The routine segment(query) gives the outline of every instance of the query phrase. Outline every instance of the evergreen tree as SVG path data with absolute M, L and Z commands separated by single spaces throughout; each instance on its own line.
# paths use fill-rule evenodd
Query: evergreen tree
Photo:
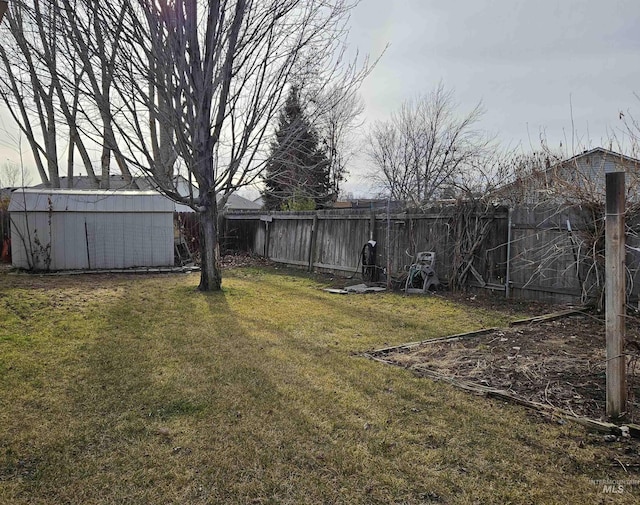
M 265 188 L 262 193 L 266 210 L 308 210 L 323 207 L 331 198 L 330 165 L 324 150 L 320 147 L 317 133 L 305 115 L 300 101 L 299 92 L 296 87 L 292 87 L 284 107 L 279 116 L 275 139 L 271 145 L 271 155 L 265 171 Z

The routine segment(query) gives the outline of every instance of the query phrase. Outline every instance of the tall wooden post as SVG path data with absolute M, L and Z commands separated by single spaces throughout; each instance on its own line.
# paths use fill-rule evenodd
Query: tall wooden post
M 387 222 L 386 237 L 386 250 L 387 254 L 386 271 L 386 284 L 387 290 L 392 291 L 391 266 L 391 248 L 390 231 L 391 225 L 390 216 L 391 196 L 389 195 L 387 202 L 387 214 L 386 218 Z
M 626 377 L 624 349 L 625 331 L 625 221 L 624 217 L 625 207 L 625 172 L 618 169 L 606 172 L 606 221 L 605 244 L 605 292 L 606 314 L 606 353 L 607 357 L 606 376 L 606 415 L 611 418 L 619 418 L 625 415 L 626 409 Z

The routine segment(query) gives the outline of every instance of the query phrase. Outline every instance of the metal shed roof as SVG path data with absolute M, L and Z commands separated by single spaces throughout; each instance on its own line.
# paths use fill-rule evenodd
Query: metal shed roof
M 18 189 L 13 192 L 9 206 L 9 212 L 113 212 L 173 212 L 175 205 L 170 199 L 155 191 L 130 191 L 90 190 L 40 189 Z

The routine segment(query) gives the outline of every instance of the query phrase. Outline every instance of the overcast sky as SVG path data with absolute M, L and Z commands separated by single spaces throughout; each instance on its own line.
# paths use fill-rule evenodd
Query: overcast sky
M 430 91 L 442 80 L 446 88 L 454 90 L 461 114 L 468 112 L 481 100 L 486 112 L 478 126 L 497 135 L 502 143 L 515 147 L 522 144 L 524 150 L 539 146 L 540 133 L 544 132 L 550 146 L 555 147 L 561 142 L 571 150 L 572 110 L 575 135 L 590 147 L 607 144 L 608 131 L 621 128 L 620 113 L 640 112 L 640 102 L 634 94 L 640 90 L 640 2 L 629 0 L 396 0 L 363 0 L 353 13 L 350 42 L 363 53 L 379 54 L 388 43 L 389 47 L 362 88 L 367 120 L 385 119 L 405 100 Z M 367 190 L 367 183 L 357 177 L 367 162 L 358 159 L 347 187 L 355 193 Z
M 478 126 L 497 135 L 501 142 L 514 147 L 522 143 L 524 151 L 538 146 L 540 134 L 543 130 L 550 146 L 555 148 L 561 140 L 571 150 L 572 135 L 571 106 L 577 138 L 590 142 L 589 146 L 606 145 L 607 131 L 622 127 L 619 113 L 640 117 L 640 101 L 633 94 L 640 91 L 640 2 L 628 0 L 363 0 L 352 13 L 349 47 L 376 57 L 389 44 L 387 51 L 362 87 L 366 122 L 386 118 L 405 100 L 430 91 L 442 80 L 446 88 L 454 90 L 460 114 L 468 112 L 481 100 L 486 112 Z M 358 196 L 366 196 L 370 186 L 361 176 L 367 164 L 365 158 L 353 161 L 346 189 Z M 7 158 L 17 159 L 15 148 L 9 150 L 6 141 L 0 143 L 0 162 Z M 13 128 L 5 112 L 0 114 L 0 127 Z

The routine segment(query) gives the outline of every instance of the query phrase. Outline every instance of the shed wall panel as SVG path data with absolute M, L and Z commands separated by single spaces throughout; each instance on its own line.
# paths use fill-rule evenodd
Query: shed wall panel
M 13 265 L 20 268 L 41 270 L 100 269 L 157 266 L 172 266 L 174 261 L 173 246 L 173 204 L 157 193 L 142 192 L 126 195 L 110 192 L 75 192 L 67 194 L 59 190 L 48 193 L 26 190 L 11 201 L 12 241 L 14 245 Z

